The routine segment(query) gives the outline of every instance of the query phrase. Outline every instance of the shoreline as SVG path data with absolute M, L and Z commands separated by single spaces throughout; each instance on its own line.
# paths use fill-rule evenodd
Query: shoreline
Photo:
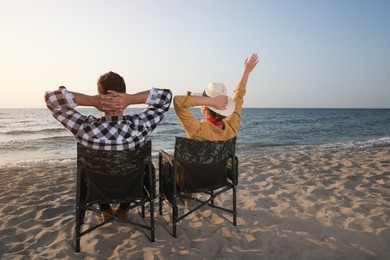
M 338 143 L 338 142 L 333 143 L 297 145 L 281 146 L 266 146 L 255 149 L 245 149 L 245 145 L 239 144 L 236 147 L 236 155 L 240 157 L 261 156 L 268 156 L 277 154 L 281 154 L 300 153 L 298 154 L 315 152 L 322 153 L 327 153 L 341 151 L 357 151 L 367 149 L 371 149 L 390 148 L 390 141 L 388 137 L 378 139 L 380 140 L 384 139 L 383 143 L 377 143 L 368 141 L 356 142 L 351 141 L 350 144 L 343 142 Z M 16 158 L 9 155 L 0 158 L 0 168 L 36 167 L 50 165 L 58 163 L 70 166 L 76 163 L 76 147 L 74 147 L 68 151 L 54 155 L 46 152 L 42 156 L 41 152 L 33 157 L 31 153 L 19 154 Z M 152 149 L 152 160 L 155 165 L 158 165 L 158 155 L 159 151 L 163 150 L 171 154 L 174 154 L 174 144 L 172 143 L 168 148 Z
M 0 259 L 46 258 L 77 259 L 91 258 L 98 259 L 117 258 L 154 259 L 293 259 L 336 259 L 386 259 L 390 252 L 390 147 L 376 147 L 339 150 L 308 150 L 267 153 L 239 153 L 239 184 L 237 188 L 237 205 L 238 211 L 237 226 L 233 226 L 228 215 L 206 207 L 178 223 L 178 239 L 173 238 L 170 233 L 168 205 L 164 204 L 163 217 L 155 210 L 156 242 L 151 244 L 144 232 L 134 227 L 116 223 L 109 224 L 83 237 L 81 242 L 82 252 L 76 255 L 73 247 L 74 225 L 74 207 L 76 168 L 75 163 L 0 168 L 0 175 L 3 184 L 0 193 L 0 215 L 2 219 L 0 234 Z M 221 197 L 229 203 L 230 192 Z M 95 221 L 96 217 L 90 214 L 89 221 Z M 129 217 L 139 217 L 136 212 Z

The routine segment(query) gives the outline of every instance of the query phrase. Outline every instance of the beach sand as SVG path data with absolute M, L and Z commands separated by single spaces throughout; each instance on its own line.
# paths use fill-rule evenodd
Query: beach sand
M 178 223 L 178 238 L 172 238 L 169 223 L 169 208 L 165 203 L 163 216 L 158 215 L 158 200 L 156 200 L 156 243 L 149 242 L 149 233 L 136 227 L 113 222 L 81 238 L 81 253 L 74 253 L 74 215 L 76 165 L 60 166 L 7 167 L 0 170 L 1 185 L 0 192 L 0 259 L 7 259 L 355 259 L 390 259 L 390 147 L 334 151 L 297 151 L 263 154 L 238 154 L 240 162 L 239 169 L 240 174 L 237 197 L 238 214 L 237 227 L 231 224 L 231 216 L 206 207 Z M 227 206 L 231 204 L 230 192 L 222 196 Z M 96 221 L 96 215 L 90 213 L 88 221 Z M 129 218 L 140 218 L 135 209 Z

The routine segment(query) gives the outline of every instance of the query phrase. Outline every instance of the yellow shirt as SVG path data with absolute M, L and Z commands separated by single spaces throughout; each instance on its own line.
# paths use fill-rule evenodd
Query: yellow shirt
M 173 101 L 175 110 L 179 120 L 183 127 L 188 138 L 196 140 L 223 141 L 229 140 L 237 135 L 238 133 L 241 116 L 243 102 L 246 91 L 245 86 L 239 84 L 234 91 L 233 98 L 235 105 L 235 109 L 233 113 L 224 120 L 224 125 L 223 130 L 207 120 L 198 120 L 189 110 L 189 108 L 196 106 L 192 96 L 188 95 L 179 96 L 175 96 Z

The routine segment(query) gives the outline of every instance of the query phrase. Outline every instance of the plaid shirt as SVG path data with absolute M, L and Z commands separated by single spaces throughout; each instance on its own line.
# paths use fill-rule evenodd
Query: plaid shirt
M 133 150 L 139 148 L 147 139 L 152 132 L 161 121 L 166 113 L 168 112 L 172 97 L 171 91 L 167 89 L 152 88 L 146 102 L 148 106 L 143 112 L 139 114 L 119 116 L 109 116 L 98 118 L 90 115 L 86 116 L 74 109 L 78 105 L 72 93 L 61 87 L 60 89 L 46 92 L 45 97 L 47 107 L 51 110 L 53 116 L 68 130 L 69 130 L 82 145 L 98 150 Z

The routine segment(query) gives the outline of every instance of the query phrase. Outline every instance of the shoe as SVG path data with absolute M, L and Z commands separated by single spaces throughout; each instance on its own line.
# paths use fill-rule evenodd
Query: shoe
M 182 201 L 183 206 L 188 207 L 192 207 L 194 204 L 193 200 L 189 198 L 192 198 L 192 193 L 183 193 L 183 196 L 185 197 L 180 197 L 181 203 Z
M 111 220 L 111 217 L 102 213 L 99 220 L 100 223 L 108 221 L 110 218 Z M 111 207 L 110 207 L 106 210 L 105 211 L 105 212 L 112 215 L 113 213 L 113 211 Z
M 120 204 L 118 204 L 115 209 L 115 216 L 122 219 L 127 219 L 128 215 L 128 209 L 123 209 Z

